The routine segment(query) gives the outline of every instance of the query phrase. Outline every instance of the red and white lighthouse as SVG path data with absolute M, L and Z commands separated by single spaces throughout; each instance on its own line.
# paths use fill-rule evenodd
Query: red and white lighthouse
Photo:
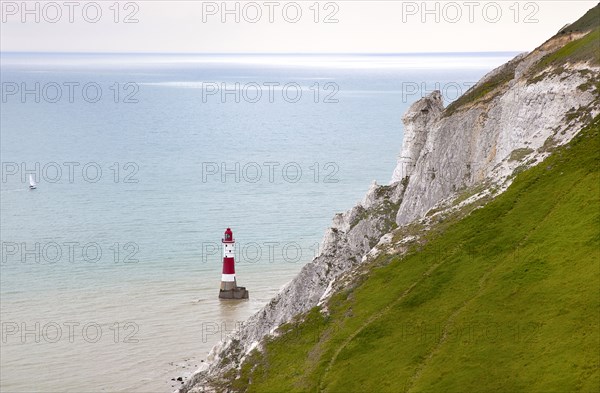
M 234 259 L 235 253 L 235 241 L 233 237 L 233 234 L 230 228 L 227 228 L 224 234 L 224 238 L 222 239 L 223 247 L 223 265 L 221 285 L 221 290 L 230 290 L 236 288 L 235 267 L 235 263 Z
M 219 298 L 226 299 L 248 299 L 249 292 L 247 291 L 245 287 L 238 287 L 237 284 L 235 274 L 235 241 L 231 229 L 227 228 L 224 234 L 224 238 L 222 239 L 223 247 L 223 264 L 221 284 Z

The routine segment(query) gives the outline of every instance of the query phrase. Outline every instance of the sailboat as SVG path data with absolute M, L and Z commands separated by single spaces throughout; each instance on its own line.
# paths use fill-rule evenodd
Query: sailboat
M 31 189 L 32 190 L 37 188 L 37 186 L 34 180 L 32 175 L 30 173 L 29 178 L 29 189 Z

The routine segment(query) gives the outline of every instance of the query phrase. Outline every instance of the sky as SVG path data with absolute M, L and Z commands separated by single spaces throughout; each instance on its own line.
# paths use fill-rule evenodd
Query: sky
M 63 52 L 190 53 L 391 53 L 529 51 L 541 44 L 566 24 L 576 20 L 596 4 L 598 0 L 588 1 L 557 0 L 549 1 L 382 1 L 358 0 L 323 1 L 197 1 L 161 0 L 131 1 L 101 0 L 76 2 L 58 1 L 11 1 L 1 0 L 0 52 Z

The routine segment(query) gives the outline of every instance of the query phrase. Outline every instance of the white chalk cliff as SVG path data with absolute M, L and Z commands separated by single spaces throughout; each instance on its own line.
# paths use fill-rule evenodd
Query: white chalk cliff
M 181 388 L 181 392 L 214 391 L 213 382 L 217 381 L 228 371 L 239 367 L 250 350 L 257 348 L 266 336 L 276 334 L 278 326 L 320 304 L 338 288 L 335 284 L 353 271 L 378 250 L 379 245 L 390 242 L 392 230 L 425 217 L 435 209 L 444 209 L 444 203 L 461 193 L 477 186 L 492 194 L 502 192 L 510 183 L 514 172 L 542 161 L 549 153 L 549 147 L 568 142 L 587 120 L 599 113 L 600 101 L 596 84 L 600 77 L 600 68 L 585 62 L 568 63 L 559 68 L 535 68 L 544 55 L 582 35 L 574 33 L 557 36 L 529 54 L 523 54 L 488 74 L 455 103 L 445 109 L 440 92 L 434 92 L 414 103 L 403 118 L 405 128 L 402 149 L 390 184 L 386 186 L 373 185 L 362 202 L 345 213 L 336 215 L 324 238 L 321 253 L 311 262 L 266 305 L 226 339 L 213 348 L 205 365 Z
M 594 116 L 598 113 L 597 98 L 597 91 L 591 89 L 584 91 L 578 88 L 597 76 L 598 70 L 585 64 L 573 64 L 561 72 L 553 73 L 533 84 L 527 67 L 532 65 L 530 57 L 540 58 L 539 51 L 527 56 L 521 55 L 487 75 L 465 95 L 468 96 L 500 74 L 514 71 L 515 77 L 506 84 L 505 88 L 489 93 L 489 98 L 468 104 L 449 114 L 444 112 L 441 97 L 435 92 L 413 104 L 403 119 L 405 126 L 405 137 L 401 154 L 391 182 L 406 180 L 407 186 L 396 219 L 399 225 L 406 224 L 424 215 L 441 200 L 456 192 L 487 181 L 502 185 L 518 166 L 523 165 L 523 159 L 532 160 L 528 165 L 541 161 L 547 154 L 540 150 L 545 144 L 560 145 L 568 142 L 581 127 L 582 118 L 575 116 L 576 111 Z M 574 118 L 567 122 L 565 116 L 574 109 Z

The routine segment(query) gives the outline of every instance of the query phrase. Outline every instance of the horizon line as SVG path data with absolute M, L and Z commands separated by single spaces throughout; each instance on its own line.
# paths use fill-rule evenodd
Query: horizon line
M 0 50 L 0 55 L 7 54 L 37 54 L 78 55 L 184 55 L 188 56 L 209 55 L 220 55 L 247 56 L 256 55 L 285 56 L 294 55 L 311 56 L 334 55 L 391 56 L 398 55 L 414 55 L 437 54 L 509 54 L 530 52 L 525 50 L 487 51 L 455 51 L 411 52 L 90 52 L 52 51 L 4 51 Z

